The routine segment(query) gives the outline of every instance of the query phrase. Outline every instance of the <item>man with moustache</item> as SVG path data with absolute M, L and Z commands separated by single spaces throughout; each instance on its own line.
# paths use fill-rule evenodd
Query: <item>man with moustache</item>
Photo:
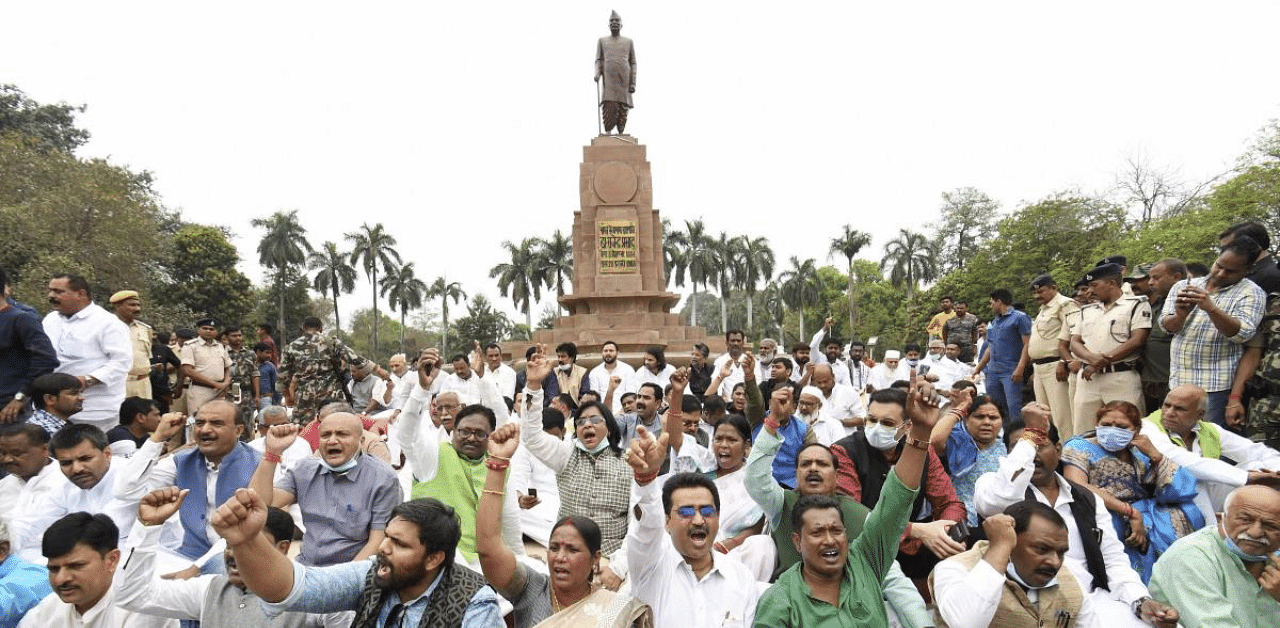
M 503 354 L 500 346 L 495 343 L 490 343 L 484 347 L 484 361 L 483 368 L 478 369 L 483 378 L 496 378 L 499 393 L 508 400 L 514 400 L 517 375 L 513 368 L 502 361 Z
M 60 363 L 56 371 L 74 376 L 80 380 L 84 393 L 84 407 L 75 422 L 91 424 L 105 432 L 116 423 L 119 407 L 125 396 L 125 381 L 133 363 L 133 350 L 126 325 L 115 316 L 93 303 L 88 282 L 80 275 L 58 274 L 48 283 L 48 299 L 53 309 L 43 320 L 43 327 L 57 354 Z
M 50 434 L 38 426 L 27 422 L 0 426 L 0 466 L 9 474 L 0 480 L 0 504 L 4 504 L 10 516 L 29 511 L 41 497 L 59 488 L 66 483 L 66 479 L 49 457 Z
M 216 531 L 226 539 L 247 588 L 264 600 L 264 613 L 270 617 L 286 611 L 324 613 L 355 610 L 354 628 L 485 628 L 503 625 L 496 595 L 480 574 L 454 562 L 454 556 L 461 533 L 457 512 L 434 498 L 416 499 L 397 505 L 386 525 L 386 538 L 373 559 L 316 568 L 295 563 L 273 547 L 271 539 L 262 531 L 269 511 L 254 489 L 242 489 L 216 512 L 212 520 Z
M 635 372 L 634 368 L 624 362 L 618 361 L 618 346 L 616 342 L 609 340 L 604 342 L 601 348 L 601 363 L 591 370 L 588 377 L 590 391 L 607 391 L 606 395 L 609 399 L 611 412 L 616 415 L 621 413 L 622 406 L 621 398 L 624 394 L 636 391 L 636 385 L 634 381 Z M 694 354 L 698 353 L 695 347 Z M 705 390 L 706 383 L 702 386 Z
M 163 524 L 177 512 L 189 492 L 172 486 L 151 492 L 140 500 L 138 520 L 143 526 L 140 538 L 130 538 L 128 560 L 121 570 L 123 578 L 116 597 L 118 605 L 123 609 L 152 616 L 199 622 L 203 628 L 234 628 L 263 626 L 273 628 L 347 628 L 353 616 L 350 612 L 324 615 L 287 612 L 269 619 L 264 613 L 261 599 L 248 590 L 237 568 L 233 553 L 228 549 L 222 553 L 227 570 L 225 575 L 205 575 L 187 579 L 160 579 L 156 573 L 156 548 L 160 543 Z M 277 508 L 269 508 L 263 532 L 275 550 L 287 556 L 294 534 L 294 523 L 288 513 Z
M 810 343 L 810 348 L 814 366 L 825 364 L 831 364 L 836 383 L 848 385 L 852 384 L 850 377 L 851 366 L 859 361 L 852 357 L 847 361 L 841 357 L 843 347 L 843 343 L 832 335 L 831 330 L 835 320 L 831 317 L 824 319 L 824 325 L 815 334 Z
M 128 327 L 129 336 L 133 350 L 132 368 L 128 373 L 125 384 L 125 392 L 127 396 L 150 398 L 152 394 L 150 383 L 151 366 L 150 361 L 152 327 L 136 318 L 142 313 L 142 307 L 138 292 L 131 290 L 124 290 L 114 293 L 108 301 L 114 306 L 115 315 Z
M 791 377 L 794 382 L 800 383 L 808 374 L 811 353 L 808 345 L 802 342 L 794 344 L 791 349 L 791 356 L 794 364 Z
M 225 348 L 218 340 L 218 320 L 208 316 L 195 322 L 199 339 L 183 344 L 181 351 L 181 374 L 191 383 L 186 394 L 187 411 L 194 414 L 208 401 L 227 395 L 232 381 L 232 362 Z
M 1153 597 L 1181 609 L 1183 625 L 1192 628 L 1226 627 L 1261 628 L 1280 625 L 1280 492 L 1265 486 L 1247 486 L 1236 489 L 1228 496 L 1224 512 L 1217 526 L 1208 526 L 1175 542 L 1155 564 L 1150 585 Z
M 960 348 L 959 361 L 969 364 L 973 364 L 975 350 L 978 340 L 978 334 L 979 322 L 976 316 L 968 312 L 968 303 L 964 301 L 957 301 L 954 306 L 955 316 L 944 323 L 942 330 L 942 338 L 944 342 L 957 344 Z
M 1147 408 L 1156 408 L 1160 406 L 1169 390 L 1170 358 L 1170 347 L 1173 336 L 1159 324 L 1153 324 L 1142 349 L 1141 372 L 1144 400 Z M 1150 293 L 1148 295 L 1153 321 L 1161 321 L 1167 302 L 1167 295 L 1173 285 L 1189 276 L 1185 263 L 1175 258 L 1164 258 L 1153 264 L 1148 271 Z
M 121 558 L 119 546 L 121 532 L 109 516 L 85 512 L 73 512 L 55 521 L 43 534 L 41 550 L 47 560 L 48 578 L 54 592 L 47 596 L 18 623 L 19 628 L 176 628 L 177 622 L 171 619 L 145 615 L 124 609 L 117 605 L 118 595 L 114 577 Z
M 822 396 L 822 416 L 839 424 L 841 428 L 839 435 L 835 441 L 852 434 L 857 428 L 862 426 L 866 413 L 858 392 L 850 386 L 836 382 L 831 364 L 815 366 L 810 384 L 819 390 Z
M 40 426 L 52 435 L 70 423 L 71 417 L 81 412 L 84 404 L 83 385 L 79 379 L 66 373 L 50 373 L 35 378 L 30 386 L 33 399 L 33 413 L 26 421 Z
M 708 361 L 710 349 L 705 343 L 695 343 L 690 353 L 689 376 L 689 391 L 700 398 L 704 398 L 714 375 L 712 366 Z M 619 409 L 614 411 L 615 416 L 621 413 L 621 403 Z
M 1070 344 L 1070 322 L 1079 309 L 1073 300 L 1060 293 L 1052 276 L 1046 273 L 1034 278 L 1031 283 L 1031 291 L 1040 308 L 1033 322 L 1030 340 L 1024 348 L 1024 359 L 1030 363 L 1035 398 L 1047 404 L 1059 418 L 1058 429 L 1066 439 L 1075 434 L 1068 380 L 1069 371 L 1067 363 L 1072 359 Z

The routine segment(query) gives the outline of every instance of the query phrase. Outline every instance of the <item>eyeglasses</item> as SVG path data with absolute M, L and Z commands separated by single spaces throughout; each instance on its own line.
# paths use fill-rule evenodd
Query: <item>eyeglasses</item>
M 488 438 L 489 432 L 482 430 L 462 428 L 455 431 L 460 437 L 478 440 L 484 440 Z
M 700 506 L 702 507 L 686 506 L 680 507 L 675 510 L 679 516 L 685 519 L 692 519 L 696 513 L 701 514 L 703 518 L 709 518 L 717 514 L 717 507 L 710 505 Z
M 601 415 L 592 415 L 588 416 L 579 416 L 576 420 L 578 424 L 587 425 L 604 424 L 606 419 Z

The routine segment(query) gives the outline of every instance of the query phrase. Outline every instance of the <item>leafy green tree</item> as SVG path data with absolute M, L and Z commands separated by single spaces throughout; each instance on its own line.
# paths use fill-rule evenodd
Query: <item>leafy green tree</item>
M 526 326 L 532 328 L 531 308 L 533 303 L 541 299 L 541 283 L 538 271 L 537 249 L 538 243 L 536 238 L 526 238 L 517 246 L 506 240 L 501 244 L 509 256 L 510 261 L 501 263 L 491 268 L 489 276 L 497 279 L 501 296 L 505 297 L 510 295 L 516 307 L 524 312 L 526 317 Z
M 845 224 L 841 235 L 831 239 L 829 249 L 829 258 L 838 255 L 846 258 L 848 271 L 848 294 L 849 330 L 856 328 L 858 318 L 857 314 L 858 304 L 856 278 L 854 271 L 854 259 L 862 249 L 870 244 L 872 236 L 859 230 L 853 229 L 851 225 Z
M 162 260 L 172 282 L 164 289 L 153 295 L 153 299 L 165 303 L 181 305 L 188 308 L 198 316 L 212 316 L 224 321 L 240 320 L 251 312 L 253 305 L 253 291 L 251 281 L 234 267 L 240 260 L 237 250 L 223 231 L 215 227 L 191 224 L 180 229 L 173 239 L 172 257 Z
M 448 312 L 448 301 L 452 299 L 456 305 L 468 297 L 459 282 L 449 282 L 443 277 L 438 277 L 428 288 L 424 297 L 428 299 L 437 298 L 441 299 L 441 327 L 442 331 L 441 346 L 442 353 L 448 353 L 449 343 L 448 329 L 450 331 Z
M 254 290 L 254 308 L 248 317 L 224 322 L 238 324 L 246 329 L 246 345 L 251 346 L 256 343 L 252 329 L 260 322 L 269 321 L 278 314 L 278 303 L 285 303 L 284 318 L 284 327 L 279 328 L 281 336 L 286 338 L 301 328 L 303 319 L 316 314 L 309 292 L 311 285 L 306 276 L 297 268 L 288 268 L 277 272 L 284 273 L 284 277 L 275 277 L 265 286 Z M 283 300 L 278 292 L 283 287 Z
M 963 268 L 967 262 L 981 246 L 995 234 L 999 210 L 998 202 L 971 186 L 942 193 L 943 204 L 940 210 L 941 216 L 939 222 L 929 225 L 935 229 L 934 245 L 940 259 L 937 265 L 940 274 Z
M 402 352 L 405 348 L 404 332 L 406 315 L 409 310 L 421 307 L 427 290 L 427 285 L 415 276 L 414 263 L 410 262 L 396 268 L 392 268 L 384 278 L 382 284 L 382 296 L 388 299 L 388 303 L 392 310 L 400 312 L 401 333 L 399 338 Z
M 344 235 L 354 248 L 350 254 L 350 263 L 360 265 L 374 288 L 372 298 L 373 308 L 372 329 L 372 347 L 375 354 L 379 353 L 378 332 L 379 319 L 377 302 L 378 272 L 380 266 L 385 272 L 402 262 L 399 253 L 393 248 L 397 243 L 395 237 L 386 231 L 381 223 L 371 226 L 364 222 L 360 231 Z
M 338 250 L 337 245 L 331 241 L 325 241 L 319 251 L 314 251 L 308 255 L 307 262 L 308 268 L 316 272 L 312 281 L 312 288 L 323 296 L 328 295 L 332 297 L 333 329 L 341 329 L 340 317 L 337 297 L 353 292 L 358 275 L 355 269 L 347 263 L 350 254 Z
M 501 312 L 494 309 L 492 305 L 483 294 L 475 294 L 467 305 L 467 315 L 458 319 L 455 324 L 456 332 L 465 344 L 473 340 L 479 341 L 482 345 L 507 339 L 513 330 L 513 325 L 509 318 Z
M 747 328 L 754 333 L 754 313 L 755 299 L 761 283 L 769 281 L 773 275 L 775 263 L 775 256 L 767 237 L 762 236 L 754 237 L 744 235 L 739 237 L 739 246 L 740 256 L 738 261 L 737 288 L 745 292 L 747 296 L 746 303 Z
M 565 294 L 564 286 L 567 279 L 572 280 L 574 270 L 573 249 L 573 243 L 571 238 L 564 235 L 560 230 L 556 230 L 550 238 L 541 241 L 537 252 L 538 262 L 538 274 L 547 288 L 555 288 L 557 300 Z
M 811 258 L 802 261 L 796 256 L 791 256 L 790 260 L 791 268 L 782 272 L 779 278 L 781 282 L 782 296 L 785 304 L 799 314 L 799 335 L 801 341 L 807 340 L 805 321 L 805 308 L 817 304 L 821 296 L 822 286 L 817 270 L 815 261 Z
M 312 252 L 312 247 L 305 238 L 306 228 L 298 221 L 298 210 L 276 211 L 269 218 L 256 218 L 251 221 L 251 226 L 263 228 L 265 232 L 258 244 L 257 249 L 260 265 L 273 270 L 276 282 L 276 292 L 280 299 L 278 306 L 278 329 L 285 330 L 285 291 L 282 281 L 297 274 L 296 270 L 304 266 L 307 260 L 307 255 Z
M 31 99 L 15 85 L 3 83 L 0 87 L 0 134 L 10 133 L 23 136 L 33 147 L 47 151 L 58 151 L 69 154 L 87 142 L 90 136 L 89 132 L 75 126 L 75 115 L 86 110 L 84 105 L 74 106 L 63 103 L 52 105 L 41 104 Z

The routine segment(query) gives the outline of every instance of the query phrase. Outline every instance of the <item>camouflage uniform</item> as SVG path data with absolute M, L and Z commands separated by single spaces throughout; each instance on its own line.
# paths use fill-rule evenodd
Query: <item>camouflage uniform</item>
M 256 355 L 252 350 L 242 345 L 241 350 L 234 350 L 228 346 L 227 351 L 232 363 L 232 382 L 240 384 L 241 392 L 241 400 L 239 404 L 243 413 L 247 413 L 248 417 L 253 417 L 257 409 L 254 403 L 255 391 L 253 387 L 253 376 L 259 373 Z
M 1248 433 L 1254 442 L 1261 442 L 1272 448 L 1280 448 L 1280 292 L 1268 295 L 1267 310 L 1250 345 L 1263 344 L 1263 354 L 1254 376 L 1249 382 L 1248 388 L 1252 398 L 1248 415 Z
M 278 386 L 282 391 L 287 391 L 290 382 L 296 379 L 293 421 L 304 426 L 313 418 L 323 404 L 329 401 L 345 399 L 342 374 L 351 366 L 363 367 L 367 361 L 335 338 L 326 337 L 322 332 L 305 332 L 303 336 L 292 341 L 284 350 L 279 371 Z

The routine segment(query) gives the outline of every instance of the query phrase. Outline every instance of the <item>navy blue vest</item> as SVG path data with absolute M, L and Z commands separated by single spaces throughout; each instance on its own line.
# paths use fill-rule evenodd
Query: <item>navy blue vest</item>
M 192 448 L 174 455 L 176 471 L 175 481 L 177 486 L 190 491 L 179 510 L 180 521 L 184 530 L 184 539 L 178 553 L 187 558 L 198 558 L 208 551 L 212 545 L 206 534 L 206 524 L 208 516 L 206 486 L 207 471 L 206 460 L 197 449 Z M 237 442 L 234 448 L 221 460 L 215 489 L 216 497 L 215 503 L 220 505 L 230 498 L 237 489 L 247 487 L 261 459 L 260 453 L 241 442 Z

